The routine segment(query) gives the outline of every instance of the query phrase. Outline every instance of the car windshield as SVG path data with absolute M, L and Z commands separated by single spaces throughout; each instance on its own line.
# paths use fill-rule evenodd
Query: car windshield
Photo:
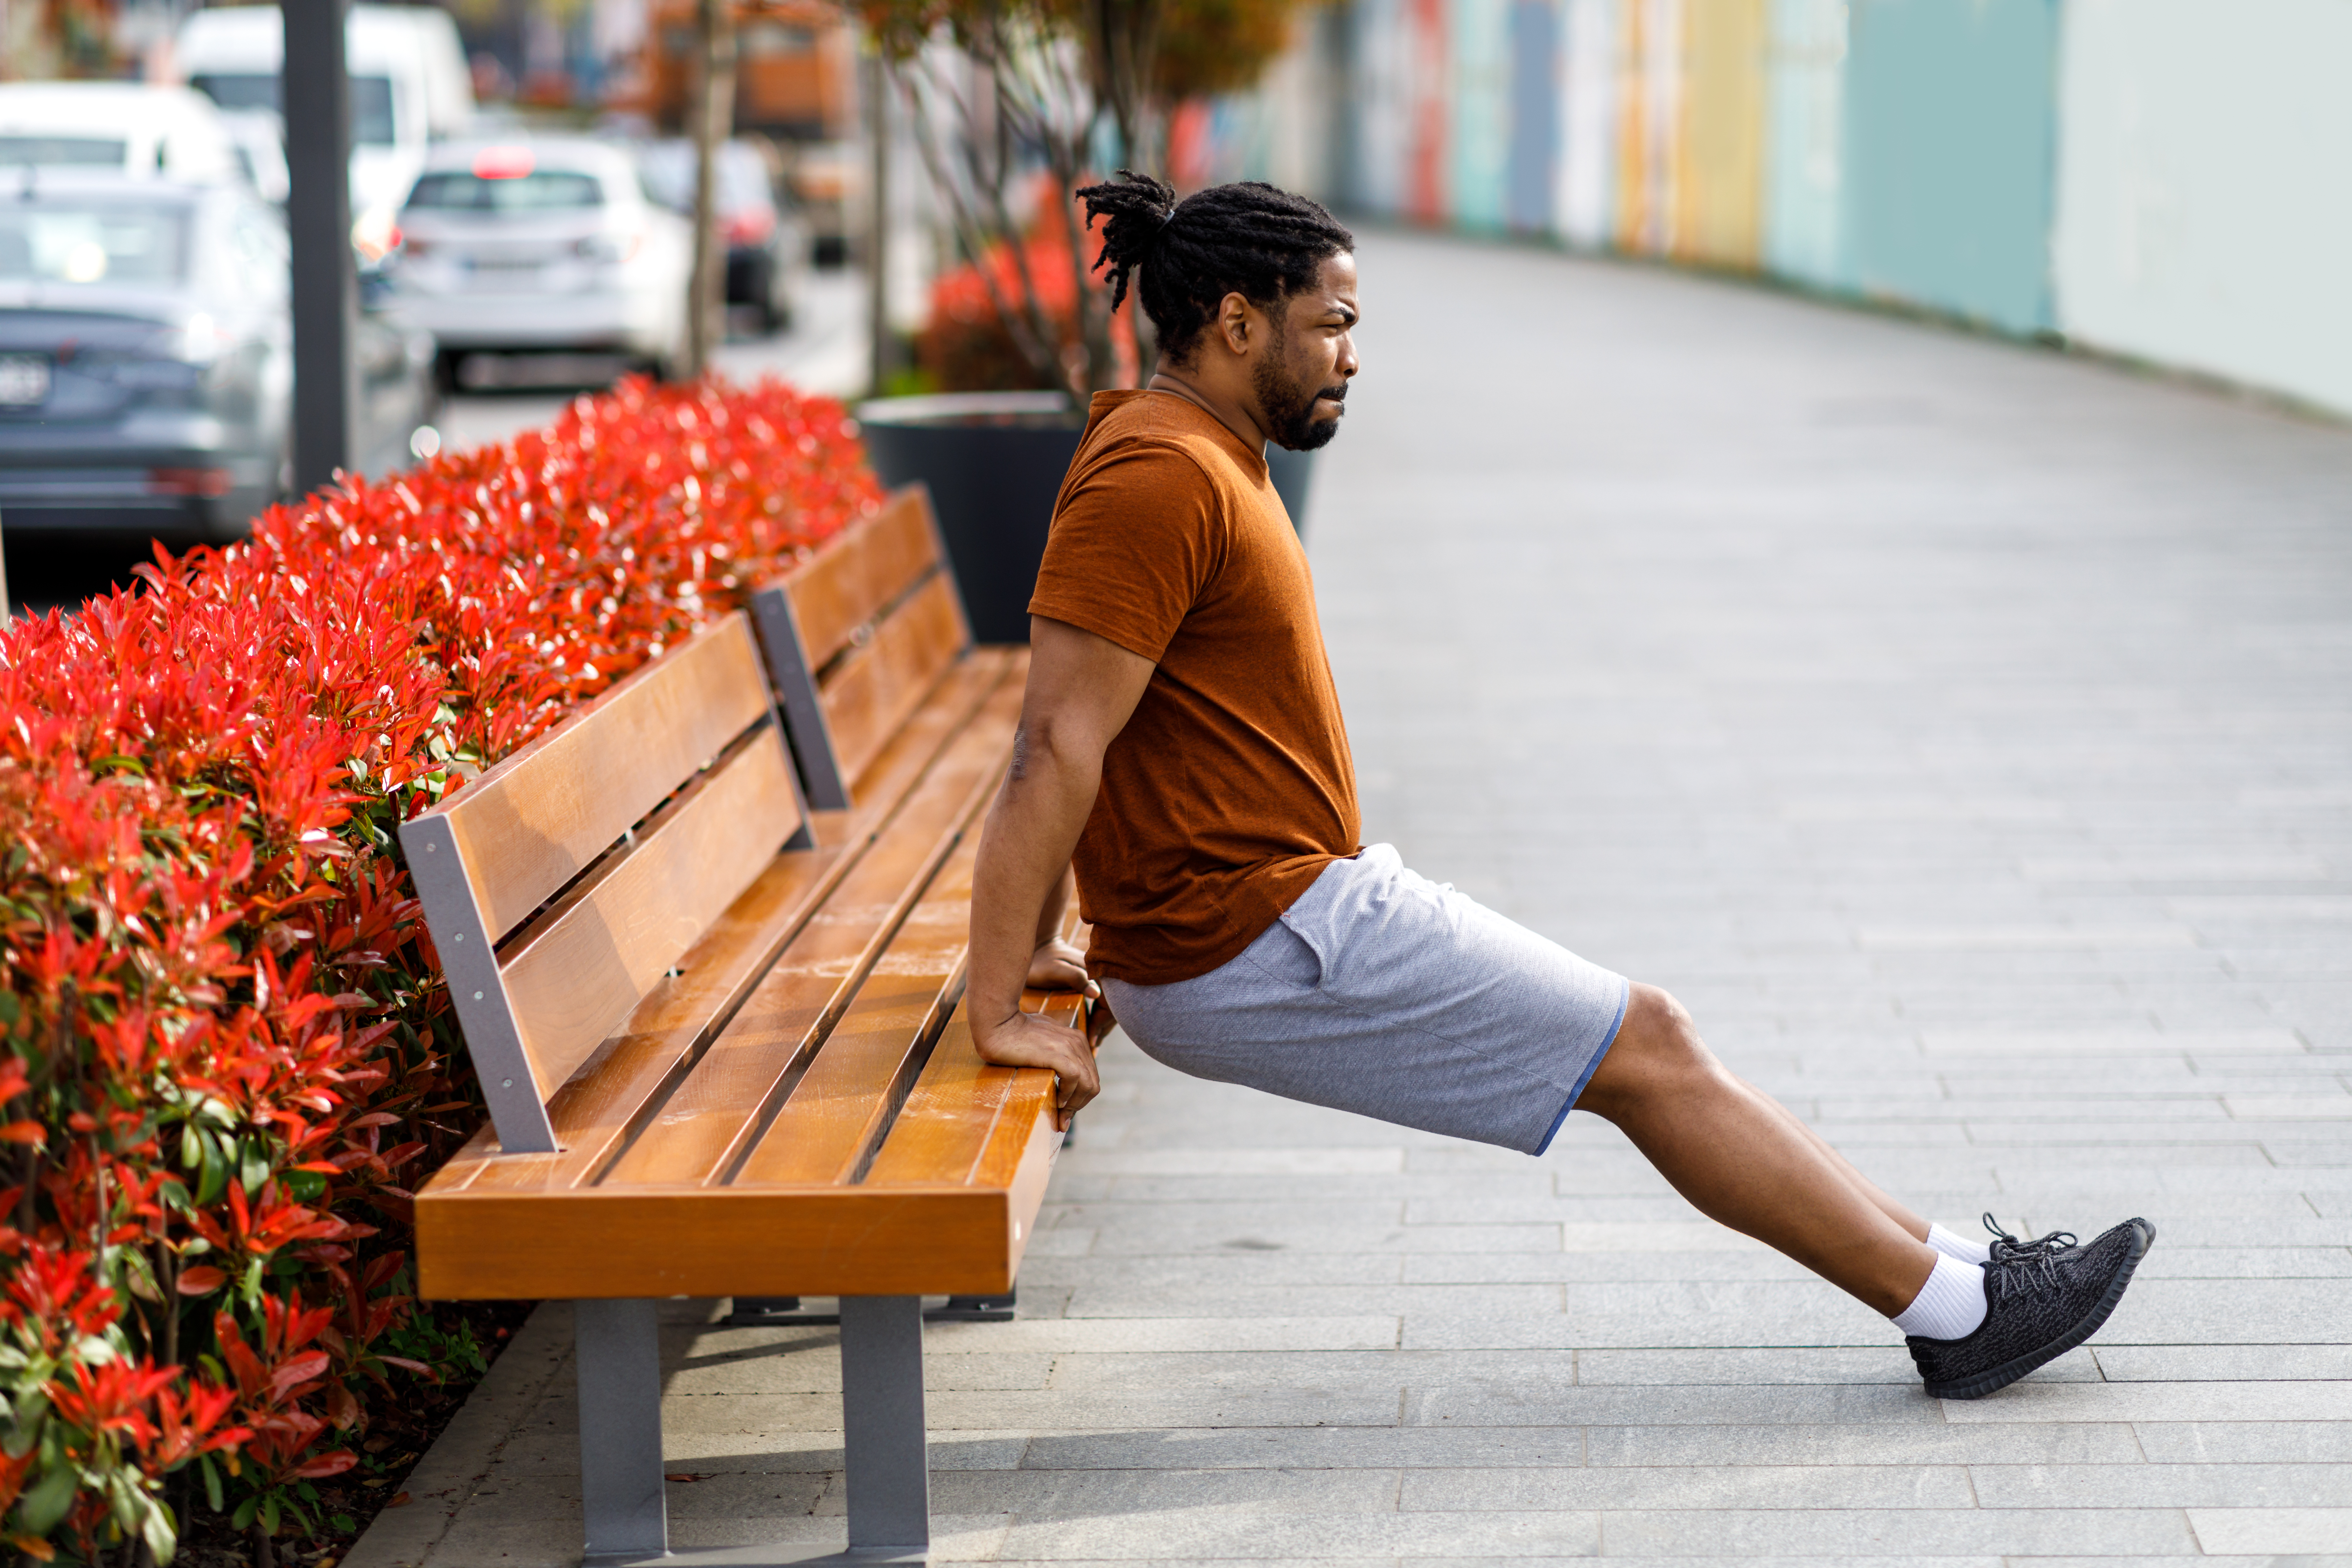
M 467 171 L 428 172 L 418 178 L 406 204 L 412 208 L 425 210 L 506 214 L 595 208 L 603 204 L 603 190 L 596 175 L 577 172 L 537 171 L 517 175 L 486 178 Z
M 121 167 L 127 155 L 127 142 L 119 138 L 46 135 L 0 134 L 0 164 L 12 165 L 35 164 Z
M 184 268 L 185 216 L 174 207 L 44 198 L 0 204 L 0 281 L 86 284 L 172 284 L 180 280 Z
M 193 75 L 189 82 L 225 110 L 265 110 L 282 113 L 279 76 L 275 73 L 236 73 L 205 72 Z M 357 145 L 390 145 L 394 143 L 393 87 L 389 77 L 355 74 L 351 77 L 352 139 Z

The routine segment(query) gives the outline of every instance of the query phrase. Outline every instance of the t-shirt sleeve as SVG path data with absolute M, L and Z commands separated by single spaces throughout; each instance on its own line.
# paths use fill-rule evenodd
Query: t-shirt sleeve
M 1129 447 L 1091 466 L 1065 497 L 1054 519 L 1029 611 L 1097 634 L 1156 664 L 1214 573 L 1223 546 L 1215 491 L 1192 458 L 1167 447 Z

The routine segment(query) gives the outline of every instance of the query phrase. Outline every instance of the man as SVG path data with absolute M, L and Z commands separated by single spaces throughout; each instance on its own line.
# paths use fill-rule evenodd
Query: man
M 1145 1052 L 1181 1071 L 1539 1154 L 1573 1106 L 1611 1121 L 1701 1212 L 1780 1251 L 1894 1320 L 1934 1395 L 1972 1399 L 2006 1385 L 2086 1339 L 2110 1314 L 2154 1235 L 2145 1219 L 2127 1220 L 2084 1247 L 2069 1235 L 1971 1244 L 1925 1220 L 1878 1189 L 1780 1104 L 1724 1069 L 1671 995 L 1610 973 L 1402 867 L 1390 846 L 1360 847 L 1352 766 L 1301 547 L 1266 475 L 1265 443 L 1312 450 L 1336 435 L 1359 362 L 1351 336 L 1359 318 L 1353 237 L 1318 205 L 1259 184 L 1217 186 L 1176 204 L 1165 184 L 1125 174 L 1080 194 L 1104 228 L 1115 310 L 1132 279 L 1159 334 L 1161 366 L 1145 390 L 1101 394 L 1060 494 L 1031 610 L 1033 654 L 1014 761 L 985 826 L 975 881 L 967 1009 L 978 1050 L 991 1062 L 1053 1068 L 1062 1124 L 1098 1089 L 1089 1041 L 1018 1008 L 1024 984 L 1086 987 Z M 1058 941 L 1068 869 L 1094 933 L 1086 957 Z

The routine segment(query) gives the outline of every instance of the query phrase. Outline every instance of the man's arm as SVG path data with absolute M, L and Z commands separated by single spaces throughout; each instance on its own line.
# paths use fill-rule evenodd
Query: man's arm
M 1050 1068 L 1058 1075 L 1056 1125 L 1066 1129 L 1072 1115 L 1099 1090 L 1093 1053 L 1084 1035 L 1021 1011 L 1021 993 L 1028 983 L 1091 989 L 1078 954 L 1055 935 L 1068 892 L 1070 858 L 1099 790 L 1102 756 L 1140 700 L 1155 667 L 1152 662 L 1090 632 L 1054 619 L 1033 616 L 1030 667 L 1012 766 L 986 820 L 975 868 L 966 1007 L 976 1047 L 984 1060 L 1002 1065 Z

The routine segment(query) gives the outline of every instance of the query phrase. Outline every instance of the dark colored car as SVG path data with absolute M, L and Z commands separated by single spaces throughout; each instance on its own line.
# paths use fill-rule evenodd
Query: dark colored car
M 732 141 L 721 145 L 716 174 L 717 217 L 727 246 L 725 301 L 755 309 L 764 330 L 774 332 L 790 324 L 793 303 L 810 261 L 808 227 L 796 211 L 779 200 L 767 163 L 758 148 L 747 142 Z M 639 149 L 639 164 L 646 192 L 658 204 L 691 218 L 696 169 L 693 145 L 682 139 L 646 142 Z
M 0 174 L 0 525 L 9 531 L 148 532 L 174 540 L 234 538 L 288 486 L 292 378 L 287 243 L 280 216 L 247 189 L 70 174 L 47 170 Z M 354 348 L 360 379 L 353 468 L 373 473 L 405 465 L 416 430 L 431 419 L 430 341 L 363 316 Z

